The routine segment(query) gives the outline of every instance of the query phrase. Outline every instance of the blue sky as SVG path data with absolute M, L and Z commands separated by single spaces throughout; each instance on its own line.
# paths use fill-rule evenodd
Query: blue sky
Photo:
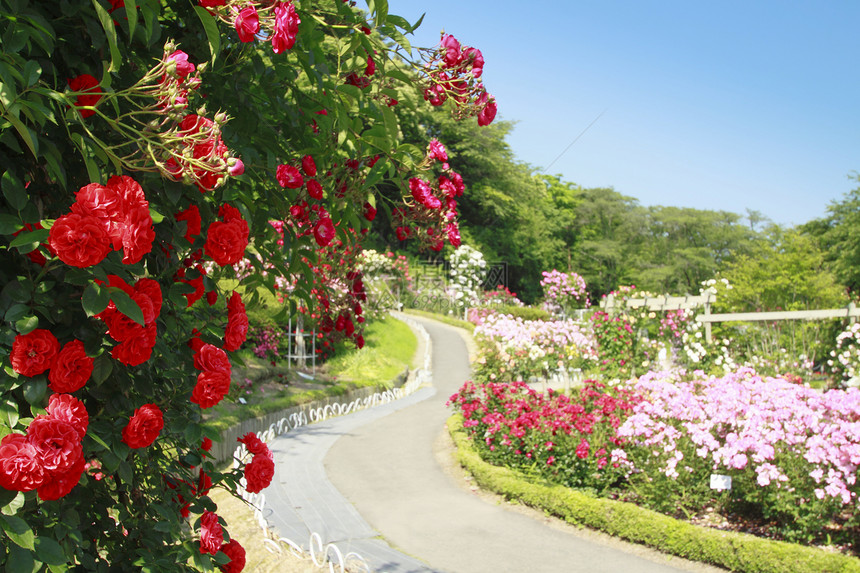
M 669 1 L 617 1 L 389 0 L 389 11 L 413 22 L 426 11 L 424 22 L 411 40 L 416 45 L 435 46 L 442 28 L 465 44 L 480 48 L 485 56 L 484 82 L 499 104 L 499 117 L 517 123 L 508 140 L 518 159 L 536 168 L 545 168 L 596 118 L 600 118 L 546 171 L 586 187 L 610 187 L 647 205 L 666 205 L 746 213 L 747 209 L 758 211 L 778 224 L 794 225 L 824 216 L 829 203 L 860 184 L 851 177 L 860 169 L 860 40 L 860 2 L 732 1 L 713 2 Z

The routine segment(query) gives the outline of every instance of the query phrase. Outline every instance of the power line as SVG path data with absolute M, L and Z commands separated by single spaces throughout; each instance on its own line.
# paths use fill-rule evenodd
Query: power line
M 609 108 L 606 108 L 579 133 L 571 142 L 555 159 L 542 169 L 543 174 L 559 159 L 591 128 L 606 112 Z

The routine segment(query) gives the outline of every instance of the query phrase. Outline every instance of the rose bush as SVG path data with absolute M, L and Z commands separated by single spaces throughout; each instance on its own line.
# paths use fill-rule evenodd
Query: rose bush
M 405 36 L 415 27 L 377 0 L 366 13 L 347 3 L 233 1 L 161 2 L 154 0 L 46 3 L 0 0 L 3 99 L 0 109 L 0 315 L 5 324 L 0 336 L 0 563 L 6 570 L 107 571 L 118 567 L 151 571 L 240 570 L 244 555 L 207 493 L 211 487 L 262 489 L 272 480 L 272 457 L 260 446 L 247 464 L 221 472 L 207 453 L 211 443 L 200 414 L 230 391 L 231 355 L 244 345 L 248 328 L 246 309 L 259 305 L 259 289 L 275 290 L 276 277 L 289 277 L 288 309 L 326 310 L 311 278 L 325 248 L 346 242 L 349 228 L 358 236 L 381 209 L 429 247 L 458 242 L 455 199 L 465 188 L 433 145 L 434 164 L 427 163 L 427 150 L 403 144 L 394 106 L 444 104 L 457 116 L 486 124 L 494 118 L 497 106 L 480 81 L 484 64 L 482 54 L 450 37 L 412 62 Z M 360 276 L 347 264 L 337 272 L 349 294 L 332 327 L 360 345 Z M 436 169 L 429 196 L 419 204 L 408 182 Z M 294 221 L 279 235 L 270 231 L 269 221 Z M 235 267 L 249 263 L 240 285 L 235 286 Z M 300 176 L 277 165 L 301 167 Z

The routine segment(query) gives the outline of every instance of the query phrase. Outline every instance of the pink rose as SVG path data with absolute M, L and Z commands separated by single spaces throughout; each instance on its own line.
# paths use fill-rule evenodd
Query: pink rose
M 241 42 L 252 42 L 260 29 L 259 17 L 256 10 L 253 6 L 248 6 L 240 11 L 236 17 L 234 25 Z

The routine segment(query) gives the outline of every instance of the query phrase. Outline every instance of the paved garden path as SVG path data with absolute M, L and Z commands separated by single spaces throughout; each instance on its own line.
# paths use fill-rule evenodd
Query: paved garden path
M 563 525 L 540 514 L 491 500 L 466 486 L 456 476 L 443 426 L 451 412 L 444 403 L 470 375 L 467 346 L 457 329 L 433 321 L 418 319 L 432 338 L 433 384 L 396 403 L 335 419 L 287 433 L 273 442 L 278 474 L 267 492 L 268 519 L 284 535 L 300 542 L 307 539 L 309 529 L 320 533 L 326 542 L 336 543 L 343 551 L 354 551 L 364 556 L 376 572 L 446 571 L 451 573 L 558 572 L 666 573 L 680 571 L 713 571 L 717 570 L 669 557 L 635 546 Z

